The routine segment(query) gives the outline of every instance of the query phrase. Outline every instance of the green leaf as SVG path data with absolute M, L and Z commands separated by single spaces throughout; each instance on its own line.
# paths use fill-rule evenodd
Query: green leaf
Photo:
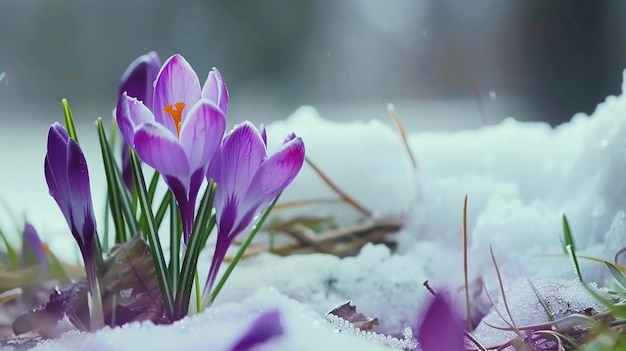
M 66 126 L 69 136 L 77 142 L 78 142 L 77 134 L 75 126 L 73 117 L 68 100 L 66 99 L 62 99 L 62 107 Z
M 164 259 L 162 246 L 158 234 L 157 229 L 147 191 L 143 174 L 139 160 L 135 152 L 131 150 L 130 155 L 135 184 L 137 191 L 140 207 L 147 220 L 148 230 L 145 234 L 149 243 L 156 273 L 163 298 L 167 314 L 171 319 L 174 315 L 174 308 L 173 293 L 170 276 Z
M 566 216 L 564 215 L 563 214 L 562 218 L 564 234 L 565 246 L 566 248 L 569 244 L 572 248 L 572 250 L 575 250 L 574 240 L 573 239 L 568 221 Z
M 111 212 L 114 222 L 116 233 L 116 243 L 120 243 L 127 242 L 135 234 L 139 232 L 136 217 L 132 210 L 128 193 L 122 181 L 120 172 L 116 164 L 104 130 L 102 119 L 98 118 L 96 122 L 96 127 L 99 138 L 108 188 L 108 195 L 110 200 Z M 126 232 L 125 223 L 128 227 L 130 233 Z
M 170 215 L 170 261 L 168 266 L 171 277 L 173 290 L 177 291 L 180 266 L 180 251 L 181 229 L 182 227 L 180 213 L 174 197 L 171 197 L 169 209 Z
M 176 314 L 177 318 L 182 318 L 188 313 L 192 287 L 197 266 L 198 257 L 201 250 L 204 246 L 215 224 L 215 217 L 211 214 L 213 207 L 213 202 L 217 185 L 212 181 L 210 181 L 205 191 L 195 220 L 186 251 L 184 255 L 176 297 Z
M 228 266 L 225 272 L 210 295 L 209 305 L 214 301 L 228 278 L 243 255 L 257 233 L 261 228 L 266 219 L 278 200 L 281 194 L 279 193 L 266 210 L 260 219 L 258 223 L 254 226 L 252 230 L 237 252 L 233 259 Z
M 20 266 L 20 260 L 19 255 L 15 249 L 10 243 L 4 231 L 0 228 L 0 237 L 2 240 L 6 248 L 9 261 L 9 266 L 15 268 L 21 267 Z
M 595 298 L 603 305 L 613 313 L 617 316 L 622 318 L 626 318 L 626 305 L 622 304 L 617 304 L 617 305 L 594 289 L 583 283 L 583 287 Z
M 575 250 L 575 247 L 568 221 L 565 215 L 562 216 L 564 235 L 565 247 L 571 258 L 573 262 L 576 273 L 578 278 L 581 283 L 584 283 L 583 280 L 578 261 Z

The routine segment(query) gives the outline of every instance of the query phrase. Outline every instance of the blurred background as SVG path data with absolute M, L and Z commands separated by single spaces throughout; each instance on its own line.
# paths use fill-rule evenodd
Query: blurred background
M 211 67 L 216 65 L 225 76 L 231 93 L 230 121 L 249 119 L 258 122 L 285 118 L 300 105 L 313 104 L 325 118 L 338 120 L 386 118 L 385 102 L 394 102 L 402 119 L 413 129 L 434 130 L 472 128 L 511 116 L 521 120 L 545 120 L 554 125 L 569 120 L 575 112 L 589 113 L 608 95 L 621 93 L 622 70 L 626 67 L 626 3 L 622 1 L 554 0 L 470 0 L 366 0 L 352 1 L 322 0 L 206 1 L 192 0 L 160 1 L 140 0 L 118 1 L 84 0 L 0 0 L 0 72 L 5 74 L 0 86 L 0 118 L 3 122 L 17 119 L 49 122 L 60 119 L 60 98 L 69 98 L 77 117 L 91 121 L 98 116 L 109 116 L 116 101 L 117 84 L 126 66 L 138 56 L 155 49 L 164 60 L 173 53 L 182 53 L 200 75 L 202 83 Z

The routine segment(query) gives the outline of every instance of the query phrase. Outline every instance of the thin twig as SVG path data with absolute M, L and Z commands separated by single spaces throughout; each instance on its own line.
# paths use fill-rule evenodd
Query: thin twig
M 328 176 L 319 168 L 307 157 L 305 157 L 305 161 L 309 164 L 322 180 L 345 202 L 352 206 L 356 210 L 368 218 L 372 217 L 372 212 L 364 207 L 353 198 L 339 188 L 334 182 L 330 180 Z
M 401 137 L 408 155 L 415 170 L 418 168 L 416 159 L 408 142 L 406 131 L 401 121 L 396 112 L 394 104 L 388 102 L 387 106 L 387 110 L 395 125 Z

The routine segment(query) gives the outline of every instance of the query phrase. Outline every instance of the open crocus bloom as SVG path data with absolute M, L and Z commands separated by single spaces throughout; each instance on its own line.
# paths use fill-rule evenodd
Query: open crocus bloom
M 220 73 L 214 68 L 210 73 L 202 89 L 198 77 L 186 60 L 181 55 L 174 55 L 167 60 L 159 72 L 155 82 L 152 110 L 135 98 L 123 93 L 117 105 L 116 116 L 118 125 L 125 140 L 135 151 L 141 160 L 161 173 L 176 199 L 179 206 L 183 225 L 184 238 L 186 243 L 191 232 L 194 219 L 196 198 L 211 159 L 221 142 L 225 131 L 228 100 L 228 92 Z
M 214 203 L 218 228 L 218 234 L 217 243 L 204 292 L 205 296 L 210 292 L 220 266 L 228 247 L 232 243 L 236 236 L 247 228 L 255 217 L 270 204 L 273 199 L 291 183 L 302 167 L 305 155 L 305 148 L 302 139 L 293 135 L 288 136 L 280 149 L 274 155 L 267 157 L 265 130 L 259 132 L 250 122 L 245 122 L 235 127 L 226 137 L 211 161 L 207 174 L 207 178 L 214 181 L 217 185 Z

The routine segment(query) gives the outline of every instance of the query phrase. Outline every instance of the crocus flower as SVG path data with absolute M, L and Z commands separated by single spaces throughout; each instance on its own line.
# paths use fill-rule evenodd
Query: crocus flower
M 40 275 L 45 275 L 48 270 L 48 260 L 44 244 L 41 240 L 34 226 L 26 221 L 22 234 L 23 241 L 22 245 L 21 264 L 23 268 L 29 267 L 35 265 L 39 267 Z
M 210 163 L 207 174 L 207 178 L 214 181 L 217 185 L 214 203 L 218 228 L 218 238 L 204 293 L 208 294 L 211 289 L 228 248 L 238 234 L 245 230 L 256 216 L 273 201 L 273 199 L 291 183 L 302 167 L 305 155 L 305 148 L 302 139 L 292 134 L 286 138 L 281 148 L 273 155 L 268 158 L 267 151 L 266 138 L 264 128 L 260 133 L 250 122 L 244 122 L 233 129 L 226 137 Z
M 281 321 L 280 311 L 276 309 L 272 309 L 262 313 L 259 317 L 256 318 L 248 328 L 228 350 L 231 351 L 247 351 L 252 349 L 256 346 L 264 343 L 276 337 L 283 335 L 284 331 Z
M 44 162 L 45 177 L 47 182 L 50 194 L 58 204 L 79 247 L 84 261 L 87 277 L 93 301 L 92 322 L 91 327 L 97 329 L 103 325 L 102 309 L 99 288 L 94 261 L 94 248 L 97 238 L 95 217 L 92 202 L 87 164 L 83 153 L 78 143 L 69 137 L 68 133 L 59 123 L 55 123 L 49 129 L 47 145 L 47 151 Z
M 93 260 L 93 245 L 96 234 L 96 225 L 92 202 L 87 164 L 83 153 L 77 142 L 69 137 L 68 133 L 59 123 L 55 123 L 49 128 L 47 150 L 45 158 L 45 175 L 50 194 L 58 204 L 70 228 L 72 234 L 76 240 L 85 259 Z
M 225 130 L 228 95 L 225 83 L 216 68 L 211 71 L 202 89 L 198 77 L 186 60 L 181 55 L 174 55 L 167 60 L 159 72 L 155 81 L 152 110 L 140 101 L 127 93 L 123 93 L 118 103 L 116 114 L 118 125 L 125 140 L 135 151 L 142 161 L 160 172 L 176 199 L 180 210 L 185 242 L 187 242 L 194 220 L 196 199 L 210 160 L 221 142 Z
M 434 298 L 427 309 L 418 330 L 417 339 L 421 347 L 421 351 L 437 351 L 442 350 L 457 351 L 461 351 L 465 350 L 464 343 L 464 332 L 460 318 L 454 310 L 444 293 L 439 292 Z
M 153 85 L 161 66 L 161 61 L 157 53 L 153 51 L 135 59 L 127 68 L 123 74 L 120 83 L 118 91 L 118 99 L 125 91 L 128 96 L 134 97 L 143 102 L 146 107 L 152 110 L 153 93 L 154 87 Z M 122 178 L 127 189 L 131 190 L 133 186 L 133 176 L 128 149 L 128 145 L 123 139 L 122 152 Z

